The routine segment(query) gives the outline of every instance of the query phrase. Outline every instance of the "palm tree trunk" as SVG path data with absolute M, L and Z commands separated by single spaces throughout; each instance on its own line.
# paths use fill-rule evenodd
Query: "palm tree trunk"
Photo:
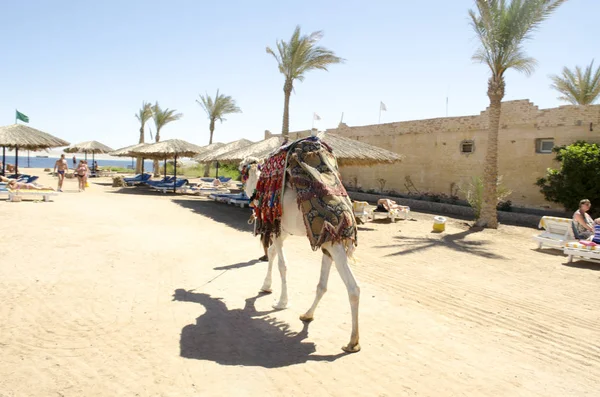
M 488 127 L 488 142 L 484 172 L 484 186 L 480 219 L 476 222 L 476 226 L 496 229 L 498 227 L 497 212 L 496 208 L 498 203 L 497 189 L 498 173 L 498 142 L 499 126 L 501 111 L 501 102 L 504 96 L 505 88 L 504 77 L 491 77 L 488 86 L 488 96 L 490 99 L 490 103 Z
M 213 137 L 215 125 L 215 119 L 211 119 L 209 129 L 210 129 L 210 133 L 209 144 L 212 144 L 213 142 Z M 209 177 L 210 167 L 210 163 L 205 164 L 204 177 Z
M 154 177 L 156 177 L 160 176 L 160 169 L 159 162 L 158 160 L 154 160 L 153 163 L 153 169 Z M 156 142 L 157 144 L 160 140 L 160 130 L 157 126 L 156 138 Z
M 139 156 L 136 159 L 136 165 L 135 170 L 136 174 L 140 174 L 142 171 L 142 166 L 143 158 Z M 140 129 L 140 133 L 139 144 L 144 143 L 145 136 L 144 135 L 144 129 L 143 125 Z
M 289 104 L 291 93 L 293 87 L 291 79 L 286 79 L 284 86 L 284 108 L 283 119 L 282 134 L 285 138 L 289 136 Z

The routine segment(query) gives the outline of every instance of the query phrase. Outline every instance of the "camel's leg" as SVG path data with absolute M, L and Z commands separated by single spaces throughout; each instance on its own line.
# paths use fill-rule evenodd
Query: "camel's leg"
M 343 245 L 339 243 L 336 243 L 331 246 L 330 252 L 337 269 L 347 289 L 351 306 L 352 322 L 352 329 L 350 341 L 347 346 L 342 347 L 343 350 L 347 352 L 358 352 L 360 349 L 359 341 L 358 318 L 358 314 L 360 293 L 360 289 L 349 266 L 347 255 Z
M 312 321 L 314 318 L 314 313 L 316 308 L 322 297 L 327 290 L 327 286 L 332 262 L 332 259 L 328 251 L 324 250 L 322 258 L 321 270 L 319 282 L 317 286 L 316 295 L 312 305 L 306 313 L 300 316 L 301 321 Z
M 277 253 L 278 261 L 278 265 L 279 271 L 281 278 L 281 293 L 280 297 L 279 302 L 272 306 L 277 309 L 284 309 L 288 307 L 287 280 L 286 276 L 287 272 L 287 268 L 285 255 L 283 251 L 283 242 L 285 238 L 283 232 L 280 236 L 275 238 L 273 242 Z
M 272 273 L 273 263 L 276 256 L 276 251 L 275 244 L 271 244 L 268 249 L 268 268 L 267 273 L 260 291 L 270 293 L 272 292 L 271 286 L 272 282 Z

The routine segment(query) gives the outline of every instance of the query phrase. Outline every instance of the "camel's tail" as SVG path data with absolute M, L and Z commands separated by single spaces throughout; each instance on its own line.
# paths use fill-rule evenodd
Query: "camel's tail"
M 348 240 L 346 240 L 344 244 L 345 246 L 346 253 L 349 263 L 353 264 L 357 264 L 358 259 L 354 254 L 356 247 L 354 243 L 354 241 Z

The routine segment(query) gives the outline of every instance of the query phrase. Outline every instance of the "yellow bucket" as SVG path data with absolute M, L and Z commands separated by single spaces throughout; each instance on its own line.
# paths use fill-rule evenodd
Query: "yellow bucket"
M 445 231 L 445 228 L 446 218 L 440 216 L 436 216 L 435 218 L 434 216 L 433 231 L 436 232 L 441 232 Z
M 88 180 L 87 182 L 86 180 L 85 185 L 86 188 L 90 186 Z

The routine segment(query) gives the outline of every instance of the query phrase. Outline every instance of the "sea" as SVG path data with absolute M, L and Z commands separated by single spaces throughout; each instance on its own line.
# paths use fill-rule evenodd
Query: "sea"
M 37 157 L 38 155 L 33 155 L 28 156 L 19 154 L 18 165 L 20 170 L 24 168 L 48 168 L 53 169 L 56 161 L 60 158 L 58 156 L 54 157 L 49 156 Z M 109 159 L 97 159 L 95 160 L 100 168 L 109 166 L 135 169 L 135 161 L 130 159 L 129 160 Z M 147 159 L 144 163 L 144 170 L 152 170 L 152 161 Z M 6 163 L 14 165 L 15 163 L 15 156 L 6 155 Z M 73 168 L 72 155 L 66 157 L 70 168 Z M 92 156 L 88 156 L 88 165 L 92 166 Z M 86 159 L 82 156 L 77 158 L 76 156 L 77 162 L 81 159 Z M 2 154 L 0 151 L 0 161 L 2 158 Z

